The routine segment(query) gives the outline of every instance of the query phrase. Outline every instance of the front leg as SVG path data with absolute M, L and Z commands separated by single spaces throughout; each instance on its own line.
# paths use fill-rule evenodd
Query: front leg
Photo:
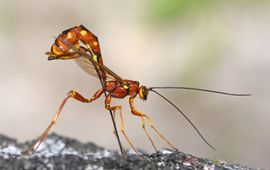
M 103 91 L 103 89 L 100 89 L 90 98 L 89 99 L 84 97 L 80 94 L 77 92 L 73 90 L 71 90 L 63 100 L 60 105 L 52 120 L 46 129 L 38 139 L 32 147 L 31 147 L 25 152 L 24 153 L 30 154 L 35 152 L 38 148 L 39 146 L 46 137 L 48 133 L 51 128 L 56 122 L 59 117 L 62 110 L 64 106 L 70 97 L 78 101 L 86 103 L 89 103 L 97 99 L 102 95 Z
M 144 117 L 146 118 L 150 126 L 163 140 L 175 150 L 179 150 L 171 144 L 157 129 L 153 124 L 151 118 L 147 115 L 136 110 L 134 105 L 134 101 L 135 97 L 131 97 L 129 98 L 129 102 L 131 110 L 131 111 L 133 114 L 142 118 L 142 126 L 145 132 L 153 147 L 157 152 L 157 150 L 155 144 L 154 145 L 153 141 L 150 136 L 146 130 L 145 126 Z

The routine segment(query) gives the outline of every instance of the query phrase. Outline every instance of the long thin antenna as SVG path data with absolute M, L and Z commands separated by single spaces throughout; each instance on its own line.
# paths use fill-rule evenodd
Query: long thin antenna
M 154 88 L 150 88 L 149 90 L 155 93 L 161 97 L 174 107 L 177 111 L 178 109 L 179 114 L 180 112 L 181 114 L 192 126 L 196 131 L 201 138 L 211 149 L 216 150 L 205 138 L 201 133 L 190 119 L 185 115 L 183 111 L 182 111 L 173 103 L 168 99 L 162 95 L 158 92 L 154 90 L 152 89 Z
M 190 90 L 197 91 L 208 92 L 220 94 L 234 96 L 251 96 L 251 94 L 247 94 L 235 93 L 231 93 L 219 91 L 206 89 L 199 88 L 187 87 L 150 87 L 149 90 L 156 89 L 175 89 Z

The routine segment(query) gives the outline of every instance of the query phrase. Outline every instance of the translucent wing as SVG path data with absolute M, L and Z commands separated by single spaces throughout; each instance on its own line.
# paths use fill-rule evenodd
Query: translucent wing
M 94 67 L 90 61 L 87 58 L 83 57 L 77 57 L 79 58 L 75 58 L 74 60 L 79 66 L 81 68 L 87 73 L 97 78 L 98 78 L 98 75 Z M 116 78 L 112 75 L 105 71 L 107 80 L 116 80 Z
M 61 36 L 57 37 L 58 43 L 60 42 L 66 46 L 67 46 L 70 51 L 71 49 L 71 53 L 76 54 L 78 54 L 73 56 L 68 55 L 70 60 L 72 57 L 80 67 L 87 73 L 93 76 L 100 78 L 103 83 L 109 79 L 114 80 L 123 81 L 121 77 L 116 74 L 108 68 L 107 67 L 103 65 L 102 57 L 100 53 L 100 50 L 98 40 L 96 36 L 88 30 L 85 27 L 81 26 L 83 30 L 82 29 L 80 33 L 82 37 L 83 36 L 84 41 L 80 40 L 82 44 L 81 45 L 78 43 L 75 45 L 67 40 L 61 37 Z M 76 45 L 80 45 L 77 48 Z

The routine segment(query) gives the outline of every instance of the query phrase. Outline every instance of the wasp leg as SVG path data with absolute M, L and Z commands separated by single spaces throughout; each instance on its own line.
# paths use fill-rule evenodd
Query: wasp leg
M 103 91 L 103 89 L 101 89 L 97 91 L 92 97 L 88 99 L 84 97 L 80 94 L 78 92 L 71 90 L 63 100 L 61 103 L 61 104 L 54 116 L 52 120 L 46 129 L 38 139 L 33 146 L 28 149 L 25 153 L 29 154 L 34 153 L 42 142 L 46 137 L 48 133 L 51 128 L 56 122 L 59 117 L 62 110 L 64 106 L 70 97 L 81 102 L 88 103 L 89 103 L 97 99 L 102 95 Z
M 144 114 L 137 111 L 135 108 L 133 102 L 134 104 L 134 97 L 132 97 L 129 99 L 132 115 L 133 113 L 136 117 L 137 116 L 141 117 L 142 121 L 142 127 L 147 136 L 147 137 L 151 143 L 155 151 L 157 151 L 157 149 L 151 137 L 146 129 L 145 124 Z
M 114 109 L 113 114 L 113 119 L 115 123 L 116 121 L 116 111 Z M 113 129 L 113 134 L 117 137 L 115 129 Z
M 145 121 L 143 116 L 141 116 L 142 121 L 142 125 L 143 129 L 145 132 L 153 147 L 156 152 L 157 152 L 157 149 L 151 137 L 145 127 Z
M 147 120 L 151 128 L 166 142 L 169 146 L 175 150 L 179 150 L 169 142 L 157 129 L 153 124 L 153 123 L 150 117 L 147 115 L 136 110 L 134 106 L 134 101 L 135 97 L 131 97 L 129 98 L 129 102 L 131 110 L 131 111 L 134 115 L 139 116 L 143 118 L 145 117 Z M 153 142 L 151 138 L 147 132 L 146 129 L 145 131 L 147 135 L 147 136 L 152 144 L 155 149 L 156 150 L 155 144 L 154 146 L 153 143 Z M 143 128 L 145 129 L 144 124 L 143 123 Z
M 115 113 L 118 109 L 120 113 L 120 117 L 121 129 L 120 129 L 122 133 L 128 142 L 129 144 L 138 156 L 139 154 L 139 153 L 132 143 L 129 138 L 125 132 L 124 126 L 124 122 L 122 114 L 122 107 L 120 105 L 114 106 L 110 106 L 111 100 L 111 96 L 109 95 L 107 95 L 105 101 L 105 108 L 108 110 L 114 111 L 113 112 L 115 116 Z

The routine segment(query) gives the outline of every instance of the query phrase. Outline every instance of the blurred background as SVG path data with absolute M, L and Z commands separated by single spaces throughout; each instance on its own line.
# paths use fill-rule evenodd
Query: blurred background
M 188 123 L 181 116 L 178 112 L 162 99 L 154 94 L 150 93 L 148 100 L 144 102 L 139 99 L 134 102 L 138 110 L 144 112 L 151 116 L 157 128 L 174 144 L 182 151 L 193 155 L 247 165 L 253 167 L 270 168 L 269 106 L 270 102 L 270 94 L 269 90 L 270 80 L 269 76 L 270 70 L 270 2 L 265 0 L 258 1 L 246 0 L 222 0 L 218 1 L 210 0 L 201 1 L 167 0 L 108 1 L 90 0 L 60 0 L 56 1 L 34 0 L 0 0 L 0 49 L 1 53 L 0 70 L 0 87 L 1 91 L 0 106 L 0 133 L 16 138 L 21 142 L 35 138 L 41 134 L 51 120 L 61 101 L 68 91 L 73 89 L 78 91 L 85 96 L 92 96 L 100 87 L 99 81 L 83 72 L 73 61 L 48 61 L 44 53 L 49 50 L 55 36 L 73 26 L 82 24 L 98 36 L 100 42 L 104 64 L 124 78 L 136 80 L 149 87 L 154 86 L 187 86 L 242 93 L 252 93 L 252 97 L 232 97 L 208 93 L 174 90 L 159 90 L 184 111 L 210 142 L 216 147 L 217 151 L 212 151 L 200 138 Z M 70 100 L 52 131 L 87 142 L 91 141 L 101 146 L 111 149 L 118 149 L 118 145 L 114 135 L 110 115 L 104 108 L 104 96 L 89 105 Z M 126 130 L 134 145 L 145 150 L 150 153 L 154 152 L 141 127 L 141 120 L 131 114 L 127 99 L 123 100 L 113 100 L 113 104 L 122 104 L 123 108 Z M 155 142 L 159 148 L 169 147 L 155 133 L 151 133 Z M 130 147 L 121 135 L 122 142 L 126 149 Z

